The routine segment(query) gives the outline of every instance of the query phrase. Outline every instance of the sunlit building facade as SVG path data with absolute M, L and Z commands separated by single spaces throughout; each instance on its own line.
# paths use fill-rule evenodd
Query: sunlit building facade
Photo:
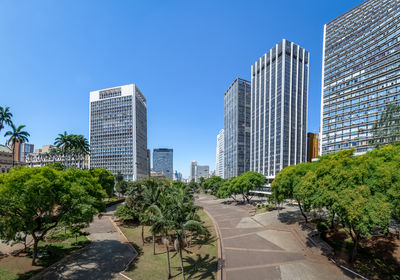
M 250 82 L 241 78 L 237 78 L 230 86 L 224 95 L 224 178 L 230 179 L 230 178 L 238 176 L 250 169 L 250 95 L 251 89 Z
M 373 127 L 388 104 L 400 104 L 400 1 L 386 0 L 371 0 L 365 2 L 326 24 L 324 28 L 321 105 L 320 154 L 326 154 L 350 148 L 354 148 L 356 152 L 364 152 L 374 147 L 370 140 L 374 138 Z
M 90 168 L 104 168 L 110 171 L 114 174 L 121 172 L 126 180 L 139 180 L 148 176 L 147 135 L 147 112 L 146 99 L 135 84 L 130 84 L 122 86 L 100 90 L 90 92 L 90 133 L 89 138 L 91 151 L 90 158 Z
M 278 172 L 287 166 L 296 164 L 307 160 L 306 146 L 307 142 L 307 127 L 309 54 L 305 49 L 294 43 L 284 39 L 258 60 L 251 68 L 251 129 L 250 152 L 250 169 L 263 174 L 269 179 L 273 179 Z

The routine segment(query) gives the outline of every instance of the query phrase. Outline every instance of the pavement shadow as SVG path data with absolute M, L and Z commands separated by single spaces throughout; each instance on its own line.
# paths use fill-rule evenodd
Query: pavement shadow
M 290 225 L 294 224 L 298 222 L 305 222 L 305 220 L 300 211 L 281 211 L 277 216 L 279 221 L 286 224 Z
M 218 259 L 214 256 L 212 257 L 208 254 L 203 257 L 197 253 L 195 257 L 189 256 L 185 257 L 184 260 L 188 265 L 185 266 L 185 273 L 188 277 L 188 279 L 216 279 L 213 274 L 217 269 L 218 263 Z
M 44 273 L 32 278 L 32 280 L 71 279 L 71 280 L 80 279 L 113 279 L 116 273 L 121 272 L 129 262 L 133 256 L 133 253 L 128 244 L 113 240 L 105 240 L 103 241 L 95 241 L 85 249 L 75 254 L 71 255 L 59 263 L 50 268 Z

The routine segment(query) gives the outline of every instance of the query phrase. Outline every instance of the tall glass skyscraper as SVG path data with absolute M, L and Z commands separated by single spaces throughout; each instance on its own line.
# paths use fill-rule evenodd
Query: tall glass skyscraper
M 250 169 L 263 174 L 272 180 L 278 172 L 287 166 L 306 161 L 307 157 L 306 149 L 307 139 L 307 118 L 309 53 L 303 48 L 285 39 L 261 57 L 251 68 L 251 124 L 250 159 Z
M 250 86 L 250 82 L 237 77 L 225 93 L 224 98 L 224 166 L 225 164 L 224 178 L 230 178 L 235 177 L 249 170 L 250 166 Z
M 326 154 L 353 147 L 358 152 L 364 152 L 372 148 L 370 141 L 373 137 L 372 128 L 387 105 L 400 102 L 400 1 L 386 0 L 370 0 L 363 3 L 328 23 L 324 27 L 324 40 L 323 47 L 321 121 L 320 135 L 321 139 L 320 154 Z
M 225 170 L 224 163 L 224 130 L 223 128 L 217 136 L 217 140 L 216 157 L 216 171 L 215 169 L 216 176 L 218 176 L 222 178 L 224 178 L 224 168 Z
M 104 168 L 110 171 L 114 174 L 121 172 L 126 180 L 139 180 L 148 176 L 147 163 L 147 116 L 146 99 L 135 84 L 124 85 L 124 86 L 94 91 L 90 92 L 90 130 L 89 139 L 91 151 L 90 156 L 90 168 Z
M 153 149 L 153 171 L 164 174 L 166 178 L 173 179 L 173 149 L 161 148 L 157 149 Z

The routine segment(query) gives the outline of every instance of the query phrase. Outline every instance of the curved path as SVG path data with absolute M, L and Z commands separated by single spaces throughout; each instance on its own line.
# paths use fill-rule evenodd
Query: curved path
M 200 195 L 196 203 L 204 208 L 213 218 L 219 229 L 222 247 L 222 279 L 233 280 L 250 279 L 254 280 L 275 279 L 303 279 L 307 280 L 318 279 L 352 279 L 345 274 L 328 260 L 319 247 L 312 244 L 307 236 L 308 232 L 301 229 L 294 221 L 296 217 L 296 211 L 286 211 L 277 215 L 277 211 L 261 214 L 251 217 L 246 209 L 228 204 L 223 200 L 218 200 L 211 196 Z
M 98 280 L 115 279 L 124 279 L 119 275 L 137 254 L 133 247 L 127 241 L 122 234 L 120 234 L 111 219 L 116 206 L 113 206 L 108 208 L 106 213 L 100 219 L 96 217 L 86 230 L 91 234 L 87 237 L 93 242 L 89 246 L 65 258 L 32 278 L 32 280 L 50 280 L 61 279 L 65 280 L 82 279 L 87 280 L 94 279 Z

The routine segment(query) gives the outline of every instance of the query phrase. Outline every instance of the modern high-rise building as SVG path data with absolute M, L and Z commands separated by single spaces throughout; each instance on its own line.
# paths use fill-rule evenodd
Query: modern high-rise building
M 209 178 L 210 173 L 209 166 L 207 165 L 197 165 L 196 172 L 196 180 L 194 181 L 198 182 L 200 178 L 204 178 L 205 179 Z
M 198 165 L 197 161 L 193 161 L 191 162 L 190 171 L 190 176 L 189 180 L 193 181 L 191 180 L 194 180 L 195 182 L 196 178 L 196 173 L 197 163 Z
M 312 133 L 307 133 L 307 161 L 309 162 L 313 161 L 311 160 L 318 157 L 318 151 L 319 147 L 318 142 L 318 134 Z
M 104 168 L 110 171 L 114 174 L 121 172 L 126 180 L 139 180 L 148 176 L 147 157 L 147 112 L 146 99 L 135 84 L 130 84 L 122 86 L 94 91 L 90 92 L 90 131 L 89 138 L 91 150 L 90 161 L 90 168 Z
M 308 81 L 309 71 L 309 52 L 293 42 L 284 39 L 258 60 L 251 68 L 251 124 L 250 159 L 250 169 L 263 174 L 269 179 L 273 179 L 278 172 L 287 166 L 296 164 L 307 160 L 306 146 L 307 136 Z
M 400 103 L 400 2 L 391 0 L 368 0 L 328 23 L 324 27 L 321 105 L 320 154 L 326 154 L 349 148 L 355 148 L 356 152 L 364 152 L 373 148 L 370 141 L 373 137 L 373 127 L 388 104 Z
M 250 170 L 250 128 L 251 114 L 250 116 L 251 87 L 250 82 L 240 78 L 236 78 L 234 82 L 230 86 L 224 95 L 224 163 L 225 165 L 224 178 L 230 178 L 238 176 L 245 172 Z
M 166 178 L 173 179 L 173 149 L 161 148 L 157 149 L 153 149 L 153 171 L 164 174 Z
M 224 178 L 224 134 L 224 129 L 222 129 L 217 136 L 217 140 L 216 159 L 216 172 L 215 170 L 216 176 L 223 178 Z
M 210 174 L 208 165 L 198 165 L 197 161 L 192 161 L 191 164 L 190 176 L 190 180 L 194 180 L 197 183 L 202 176 L 205 180 L 206 179 L 208 178 Z

